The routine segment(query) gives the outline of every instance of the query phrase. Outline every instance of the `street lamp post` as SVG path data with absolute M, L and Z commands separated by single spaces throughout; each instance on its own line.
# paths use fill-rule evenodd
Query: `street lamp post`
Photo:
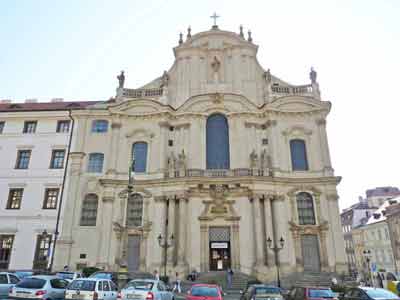
M 158 237 L 158 242 L 160 247 L 163 249 L 164 253 L 164 278 L 166 278 L 167 274 L 167 249 L 173 246 L 174 241 L 174 237 L 172 233 L 170 237 L 171 238 L 165 238 L 160 234 Z
M 280 265 L 278 253 L 284 248 L 284 241 L 283 237 L 280 238 L 279 243 L 280 246 L 276 245 L 278 244 L 273 245 L 273 243 L 270 237 L 268 237 L 267 241 L 267 245 L 269 249 L 273 250 L 275 255 L 275 264 L 277 268 L 277 283 L 278 287 L 281 287 L 280 276 L 279 263 Z
M 372 284 L 372 280 L 373 276 L 372 278 L 370 263 L 371 259 L 372 254 L 371 256 L 371 251 L 369 250 L 363 250 L 363 256 L 364 256 L 367 263 L 368 271 L 368 275 L 371 282 Z

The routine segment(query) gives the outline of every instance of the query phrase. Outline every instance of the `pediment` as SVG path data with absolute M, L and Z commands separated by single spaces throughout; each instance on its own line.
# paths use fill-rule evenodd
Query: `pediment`
M 230 94 L 214 93 L 216 94 L 208 94 L 199 96 L 195 96 L 188 99 L 179 109 L 178 107 L 178 112 L 187 113 L 193 113 L 208 114 L 217 111 L 221 111 L 225 113 L 248 112 L 256 112 L 258 108 L 251 102 L 247 98 L 238 95 Z
M 162 104 L 154 100 L 148 99 L 132 99 L 134 100 L 129 100 L 119 103 L 108 108 L 111 113 L 116 114 L 132 116 L 139 116 L 156 114 L 161 113 L 165 111 L 169 111 L 170 107 Z
M 266 109 L 282 112 L 304 113 L 308 112 L 329 111 L 331 106 L 330 102 L 327 102 L 316 100 L 310 97 L 296 96 L 289 97 L 285 97 L 279 98 L 272 102 L 267 105 Z

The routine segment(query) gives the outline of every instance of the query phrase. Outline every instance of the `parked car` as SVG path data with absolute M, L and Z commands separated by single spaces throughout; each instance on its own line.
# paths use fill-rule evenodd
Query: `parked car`
M 13 273 L 21 280 L 27 277 L 29 277 L 35 275 L 34 271 L 18 270 L 11 272 Z
M 186 300 L 222 300 L 224 295 L 221 289 L 218 285 L 208 284 L 194 284 L 187 293 L 186 298 Z
M 174 300 L 174 294 L 170 290 L 164 283 L 164 282 L 160 280 L 144 279 L 135 279 L 128 282 L 126 286 L 121 290 L 119 297 L 123 300 L 133 299 L 138 300 Z
M 16 299 L 42 299 L 49 300 L 64 299 L 65 290 L 69 282 L 63 279 L 61 279 L 55 276 L 45 275 L 37 275 L 35 276 L 27 277 L 23 279 L 12 288 L 9 294 L 9 298 Z
M 75 272 L 63 271 L 61 272 L 57 272 L 56 275 L 58 277 L 69 281 L 70 282 L 74 280 L 75 279 L 81 278 L 83 277 L 82 273 L 78 272 Z
M 15 275 L 11 273 L 5 272 L 0 272 L 0 298 L 7 298 L 11 288 L 21 280 Z
M 345 293 L 346 294 L 339 299 L 344 300 L 395 300 L 399 300 L 400 298 L 398 296 L 391 292 L 387 290 L 381 288 L 363 287 L 360 287 L 356 288 L 352 288 Z
M 113 281 L 114 283 L 117 287 L 121 287 L 131 280 L 129 273 L 113 272 L 99 271 L 90 275 L 89 278 L 106 279 Z
M 118 295 L 118 289 L 114 282 L 108 279 L 96 278 L 80 278 L 72 281 L 68 286 L 65 292 L 65 299 L 82 300 L 116 300 Z
M 337 300 L 336 294 L 332 292 L 333 291 L 329 288 L 315 287 L 294 287 L 289 293 L 286 297 L 287 300 L 322 300 L 324 299 Z
M 250 285 L 246 291 L 242 292 L 241 298 L 239 299 L 244 300 L 255 300 L 259 299 L 268 300 L 279 300 L 283 299 L 280 288 L 273 286 L 261 284 L 253 284 L 255 285 Z

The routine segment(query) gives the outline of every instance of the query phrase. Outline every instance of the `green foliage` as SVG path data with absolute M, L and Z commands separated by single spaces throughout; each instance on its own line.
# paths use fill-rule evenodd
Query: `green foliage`
M 101 269 L 94 267 L 86 267 L 82 269 L 82 273 L 84 277 L 88 277 L 92 274 L 96 272 L 101 270 Z
M 347 286 L 338 284 L 336 285 L 332 285 L 331 290 L 336 293 L 346 293 L 346 291 L 350 288 Z

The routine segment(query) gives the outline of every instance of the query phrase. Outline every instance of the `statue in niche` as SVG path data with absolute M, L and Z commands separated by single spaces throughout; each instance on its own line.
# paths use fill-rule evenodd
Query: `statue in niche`
M 183 149 L 182 151 L 178 156 L 178 168 L 181 169 L 186 169 L 186 155 Z
M 269 68 L 265 73 L 264 71 L 264 79 L 268 82 L 266 83 L 271 83 L 272 79 L 271 73 Z
M 124 86 L 125 78 L 124 71 L 121 71 L 120 75 L 117 76 L 117 78 L 119 82 L 119 88 L 123 88 Z
M 170 156 L 168 157 L 167 162 L 168 170 L 175 170 L 177 166 L 177 160 L 175 156 L 174 152 L 171 152 Z
M 211 66 L 213 70 L 214 81 L 217 82 L 219 81 L 219 71 L 221 63 L 220 62 L 216 56 L 215 55 L 211 64 Z
M 253 148 L 253 150 L 250 155 L 250 167 L 252 168 L 256 168 L 258 164 L 258 156 L 255 150 Z
M 164 71 L 164 72 L 161 78 L 161 88 L 166 88 L 168 86 L 169 80 L 169 76 L 167 72 L 168 71 Z

